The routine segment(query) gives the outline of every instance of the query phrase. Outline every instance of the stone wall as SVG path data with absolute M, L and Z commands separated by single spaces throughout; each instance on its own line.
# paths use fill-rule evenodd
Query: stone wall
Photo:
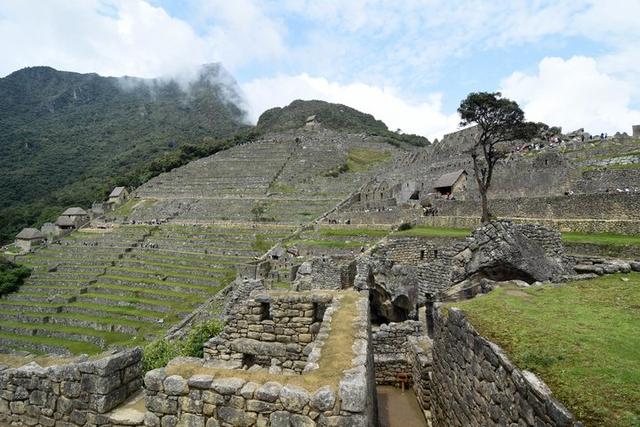
M 433 426 L 485 426 L 489 425 L 556 426 L 568 426 L 577 425 L 572 414 L 558 401 L 554 398 L 546 385 L 531 372 L 520 370 L 511 363 L 501 348 L 478 334 L 461 311 L 452 307 L 444 314 L 440 309 L 435 310 L 434 316 L 436 325 L 433 343 L 433 367 L 432 388 Z
M 304 426 L 373 427 L 377 425 L 377 409 L 371 345 L 368 296 L 365 291 L 352 307 L 345 307 L 356 312 L 353 327 L 354 335 L 350 341 L 353 355 L 347 369 L 342 372 L 337 383 L 317 373 L 323 369 L 303 373 L 302 377 L 309 376 L 308 382 L 296 375 L 269 375 L 266 380 L 264 374 L 228 369 L 220 370 L 212 369 L 210 373 L 182 376 L 179 366 L 171 364 L 167 367 L 148 372 L 145 377 L 145 385 L 147 392 L 145 425 L 151 427 L 183 425 L 200 427 L 231 426 Z M 207 362 L 200 360 L 199 369 L 206 372 Z M 321 384 L 312 387 L 302 384 Z
M 570 196 L 526 198 L 500 199 L 494 199 L 490 201 L 490 211 L 497 216 L 551 219 L 628 219 L 640 220 L 640 194 L 610 193 L 601 193 L 597 194 L 578 194 Z M 447 216 L 478 216 L 480 208 L 476 201 L 457 201 L 439 201 L 438 206 L 439 214 Z
M 296 276 L 294 284 L 294 289 L 301 291 L 316 289 L 326 289 L 335 290 L 344 289 L 352 286 L 356 272 L 356 262 L 352 257 L 330 256 L 323 256 L 321 257 L 314 257 L 302 263 L 296 272 Z
M 108 419 L 105 414 L 128 398 L 133 393 L 139 390 L 142 384 L 142 351 L 138 348 L 93 361 L 42 368 L 33 362 L 20 368 L 0 370 L 0 424 L 13 422 L 24 425 L 50 427 L 92 426 L 108 424 Z
M 251 299 L 236 307 L 221 334 L 213 338 L 205 344 L 205 358 L 236 362 L 241 366 L 259 365 L 265 367 L 277 366 L 284 370 L 301 373 L 307 364 L 307 358 L 313 347 L 312 343 L 320 331 L 326 309 L 333 303 L 333 296 L 329 293 L 297 292 L 260 292 L 252 294 Z
M 407 356 L 409 364 L 411 367 L 411 376 L 413 383 L 413 389 L 419 404 L 426 411 L 431 411 L 431 402 L 432 396 L 431 391 L 432 387 L 431 383 L 432 369 L 432 341 L 424 335 L 419 337 L 409 337 L 407 342 L 408 348 Z
M 402 373 L 410 375 L 410 383 L 414 383 L 411 379 L 412 367 L 408 354 L 410 350 L 408 342 L 409 338 L 413 336 L 419 336 L 424 332 L 421 323 L 417 321 L 407 320 L 409 321 L 384 324 L 372 327 L 372 346 L 374 353 L 374 358 L 376 381 L 377 384 L 397 384 L 397 375 Z

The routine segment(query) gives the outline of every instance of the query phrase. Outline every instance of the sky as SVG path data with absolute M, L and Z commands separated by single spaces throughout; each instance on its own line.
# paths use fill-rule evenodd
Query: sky
M 640 0 L 168 0 L 0 0 L 0 77 L 27 66 L 46 65 L 65 71 L 92 72 L 108 76 L 169 77 L 183 74 L 205 63 L 220 62 L 236 78 L 243 92 L 250 120 L 255 121 L 265 109 L 289 104 L 293 99 L 318 99 L 346 104 L 383 120 L 391 129 L 435 138 L 458 128 L 457 107 L 470 91 L 499 91 L 520 104 L 528 119 L 561 126 L 567 132 L 583 127 L 591 133 L 631 132 L 631 125 L 640 123 Z

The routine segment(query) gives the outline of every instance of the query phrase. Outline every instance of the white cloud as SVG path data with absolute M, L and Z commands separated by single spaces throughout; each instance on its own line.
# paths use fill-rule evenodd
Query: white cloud
M 279 26 L 263 14 L 257 3 L 247 0 L 233 2 L 217 1 L 202 9 L 202 17 L 215 12 L 216 20 L 208 24 L 203 32 L 197 33 L 191 23 L 172 17 L 162 8 L 143 0 L 26 0 L 14 1 L 0 0 L 0 39 L 4 41 L 0 46 L 0 76 L 26 66 L 47 65 L 60 69 L 82 72 L 97 72 L 104 75 L 131 75 L 145 77 L 171 75 L 205 63 L 221 61 L 228 68 L 256 60 L 276 57 L 284 52 Z
M 631 94 L 634 89 L 632 84 L 612 76 L 600 70 L 594 58 L 576 56 L 566 60 L 559 58 L 544 58 L 539 64 L 537 74 L 514 73 L 501 83 L 503 94 L 519 102 L 529 120 L 542 121 L 551 125 L 560 124 L 566 132 L 582 127 L 592 133 L 624 131 L 630 133 L 632 124 L 640 123 L 640 111 L 630 108 Z
M 335 103 L 340 103 L 370 114 L 383 121 L 393 130 L 400 128 L 403 132 L 420 134 L 433 139 L 453 130 L 457 127 L 460 118 L 455 114 L 446 115 L 442 111 L 441 94 L 432 94 L 424 102 L 412 103 L 402 98 L 395 89 L 387 87 L 382 88 L 361 83 L 342 84 L 331 82 L 324 78 L 303 74 L 295 76 L 285 76 L 257 79 L 241 85 L 250 105 L 250 116 L 255 121 L 262 112 L 275 106 L 284 106 L 296 99 L 317 99 Z

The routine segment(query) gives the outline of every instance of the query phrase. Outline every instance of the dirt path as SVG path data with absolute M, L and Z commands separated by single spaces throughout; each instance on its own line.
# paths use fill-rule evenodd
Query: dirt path
M 412 390 L 407 390 L 403 393 L 397 388 L 390 386 L 377 386 L 379 422 L 380 427 L 427 427 L 427 422 Z

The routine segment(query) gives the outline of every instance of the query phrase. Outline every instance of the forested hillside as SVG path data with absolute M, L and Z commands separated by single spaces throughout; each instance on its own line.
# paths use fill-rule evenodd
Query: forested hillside
M 136 177 L 136 173 L 148 174 L 150 167 L 164 169 L 163 163 L 169 162 L 200 148 L 205 154 L 216 150 L 218 146 L 232 144 L 234 140 L 219 141 L 247 127 L 244 113 L 239 105 L 240 96 L 233 81 L 219 64 L 203 66 L 198 77 L 188 84 L 179 85 L 176 81 L 104 77 L 94 74 L 82 74 L 58 71 L 48 67 L 25 68 L 0 79 L 0 242 L 11 238 L 21 227 L 51 219 L 65 206 L 74 205 L 86 206 L 93 201 L 102 199 L 115 184 L 125 185 L 143 182 L 146 176 Z

